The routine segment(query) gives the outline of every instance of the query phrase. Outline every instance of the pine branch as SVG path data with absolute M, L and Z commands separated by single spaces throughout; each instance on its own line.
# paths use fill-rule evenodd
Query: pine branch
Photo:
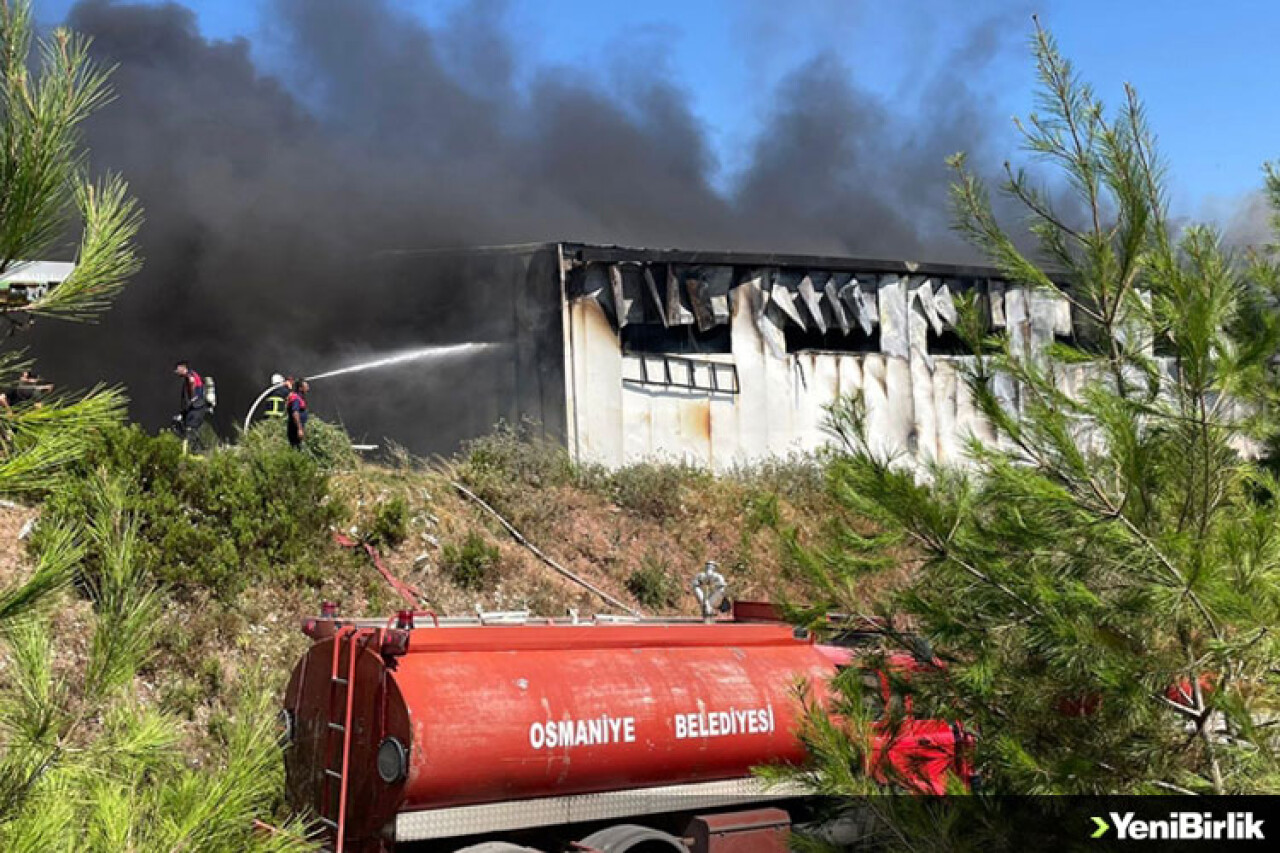
M 113 98 L 107 83 L 110 71 L 90 62 L 88 40 L 60 28 L 38 42 L 39 64 L 34 74 L 26 68 L 34 40 L 30 4 L 24 0 L 3 0 L 0 43 L 0 110 L 4 116 L 0 128 L 0 274 L 18 260 L 39 260 L 55 250 L 72 221 L 71 212 L 75 208 L 84 224 L 77 268 L 70 279 L 21 312 L 84 320 L 100 310 L 138 266 L 131 245 L 140 221 L 135 204 L 127 197 L 124 183 L 114 176 L 95 184 L 83 179 L 87 154 L 81 143 L 81 124 Z M 8 317 L 13 309 L 0 309 Z
M 98 183 L 83 183 L 77 188 L 76 201 L 85 222 L 84 232 L 75 268 L 66 280 L 49 290 L 43 298 L 25 307 L 27 313 L 71 320 L 89 320 L 108 307 L 111 300 L 141 266 L 132 249 L 132 242 L 141 224 L 141 216 L 135 202 L 127 196 L 127 187 L 117 176 L 111 176 Z

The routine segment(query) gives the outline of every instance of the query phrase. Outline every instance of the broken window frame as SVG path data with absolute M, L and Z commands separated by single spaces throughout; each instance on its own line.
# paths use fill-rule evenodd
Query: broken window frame
M 730 324 L 720 324 L 703 333 L 696 325 L 665 326 L 659 323 L 630 323 L 619 330 L 619 342 L 624 355 L 668 355 L 677 356 L 700 355 L 732 355 L 732 330 Z
M 631 354 L 624 365 L 623 383 L 696 392 L 736 395 L 741 393 L 737 365 L 731 361 L 700 359 L 668 354 L 658 353 L 654 354 Z M 625 375 L 626 363 L 639 364 L 640 377 Z M 700 371 L 705 372 L 707 379 L 702 381 L 699 375 Z M 650 369 L 656 363 L 657 371 Z
M 935 333 L 932 327 L 928 327 L 925 350 L 929 356 L 947 358 L 976 356 L 975 352 L 954 327 L 946 326 L 941 333 Z
M 878 354 L 882 352 L 879 325 L 875 326 L 870 334 L 855 325 L 847 336 L 837 328 L 831 329 L 824 333 L 812 328 L 804 329 L 789 323 L 784 327 L 783 332 L 787 354 L 816 353 L 848 355 L 854 356 Z M 862 344 L 850 345 L 850 339 L 866 342 Z

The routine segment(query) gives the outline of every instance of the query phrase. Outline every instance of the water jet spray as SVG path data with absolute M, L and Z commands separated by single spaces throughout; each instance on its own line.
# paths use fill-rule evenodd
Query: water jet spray
M 334 369 L 306 377 L 308 382 L 312 382 L 338 376 L 389 367 L 409 362 L 425 359 L 443 359 L 477 354 L 486 350 L 496 348 L 499 344 L 470 342 L 461 344 L 428 346 L 380 357 L 367 361 Z M 248 410 L 243 427 L 244 431 L 248 431 L 254 414 L 265 398 L 285 384 L 282 380 L 274 382 L 263 391 Z

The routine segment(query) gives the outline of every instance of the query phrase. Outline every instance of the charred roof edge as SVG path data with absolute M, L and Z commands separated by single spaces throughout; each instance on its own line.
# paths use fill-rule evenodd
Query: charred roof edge
M 809 269 L 836 272 L 862 272 L 952 278 L 981 278 L 1008 281 L 1008 276 L 997 267 L 978 264 L 962 264 L 870 258 L 852 256 L 749 252 L 722 250 L 695 250 L 638 247 L 566 241 L 544 241 L 491 245 L 446 247 L 431 249 L 388 250 L 377 254 L 386 257 L 421 257 L 459 255 L 521 254 L 560 248 L 566 261 L 582 263 L 656 263 L 724 265 Z M 1056 280 L 1062 274 L 1049 271 Z
M 789 267 L 839 272 L 867 272 L 908 275 L 930 275 L 942 277 L 1007 279 L 1006 275 L 997 268 L 990 266 L 921 262 L 853 257 L 798 254 L 639 248 L 608 245 L 565 242 L 561 244 L 566 259 L 584 262 L 644 262 L 686 264 L 732 265 L 756 267 Z

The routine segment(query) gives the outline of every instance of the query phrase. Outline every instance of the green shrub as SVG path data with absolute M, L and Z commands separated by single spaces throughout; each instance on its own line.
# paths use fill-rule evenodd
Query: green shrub
M 395 547 L 405 540 L 409 533 L 409 505 L 403 496 L 398 495 L 378 503 L 366 537 L 371 544 Z
M 311 416 L 306 424 L 306 436 L 302 446 L 302 453 L 311 457 L 324 471 L 350 470 L 358 463 L 358 455 L 352 448 L 350 438 L 343 428 Z M 281 421 L 261 420 L 251 426 L 249 430 L 241 435 L 239 448 L 252 454 L 265 453 L 294 449 L 288 443 L 285 424 Z
M 515 509 L 522 495 L 527 495 L 529 489 L 539 489 L 565 485 L 573 481 L 575 469 L 566 450 L 555 443 L 539 435 L 535 425 L 527 421 L 518 427 L 501 422 L 492 433 L 464 444 L 458 472 L 463 481 L 480 497 L 502 511 Z
M 742 528 L 744 537 L 748 537 L 762 529 L 777 529 L 781 523 L 781 510 L 777 493 L 764 492 L 750 493 L 744 500 L 742 511 Z
M 646 554 L 641 561 L 641 565 L 626 579 L 626 587 L 630 593 L 645 609 L 653 611 L 672 608 L 678 601 L 682 586 L 673 575 L 669 562 L 651 554 Z
M 496 547 L 488 543 L 478 533 L 470 532 L 460 546 L 452 543 L 446 543 L 442 549 L 442 567 L 454 584 L 464 589 L 477 590 L 487 586 L 494 577 L 499 560 L 499 552 Z
M 613 498 L 619 506 L 641 515 L 660 520 L 678 515 L 683 507 L 686 487 L 700 488 L 710 485 L 712 478 L 708 471 L 688 464 L 650 463 L 638 463 L 615 471 L 610 479 Z
M 751 489 L 774 493 L 792 502 L 807 502 L 826 497 L 826 467 L 824 454 L 793 453 L 785 457 L 765 459 L 751 465 L 737 468 L 728 474 L 728 478 L 736 481 Z
M 214 594 L 229 601 L 250 585 L 266 577 L 296 578 L 296 569 L 315 561 L 326 540 L 328 529 L 342 514 L 342 508 L 330 498 L 328 475 L 314 457 L 265 441 L 197 456 L 183 454 L 179 440 L 170 435 L 151 437 L 136 426 L 105 429 L 98 434 L 76 477 L 52 495 L 46 503 L 45 517 L 55 523 L 40 526 L 52 531 L 60 522 L 89 517 L 93 509 L 92 474 L 102 469 L 120 479 L 125 493 L 125 509 L 136 521 L 139 533 L 137 560 L 151 576 L 182 589 L 207 588 Z M 96 555 L 87 556 L 86 575 L 94 576 Z M 37 532 L 33 546 L 40 549 L 42 534 Z

